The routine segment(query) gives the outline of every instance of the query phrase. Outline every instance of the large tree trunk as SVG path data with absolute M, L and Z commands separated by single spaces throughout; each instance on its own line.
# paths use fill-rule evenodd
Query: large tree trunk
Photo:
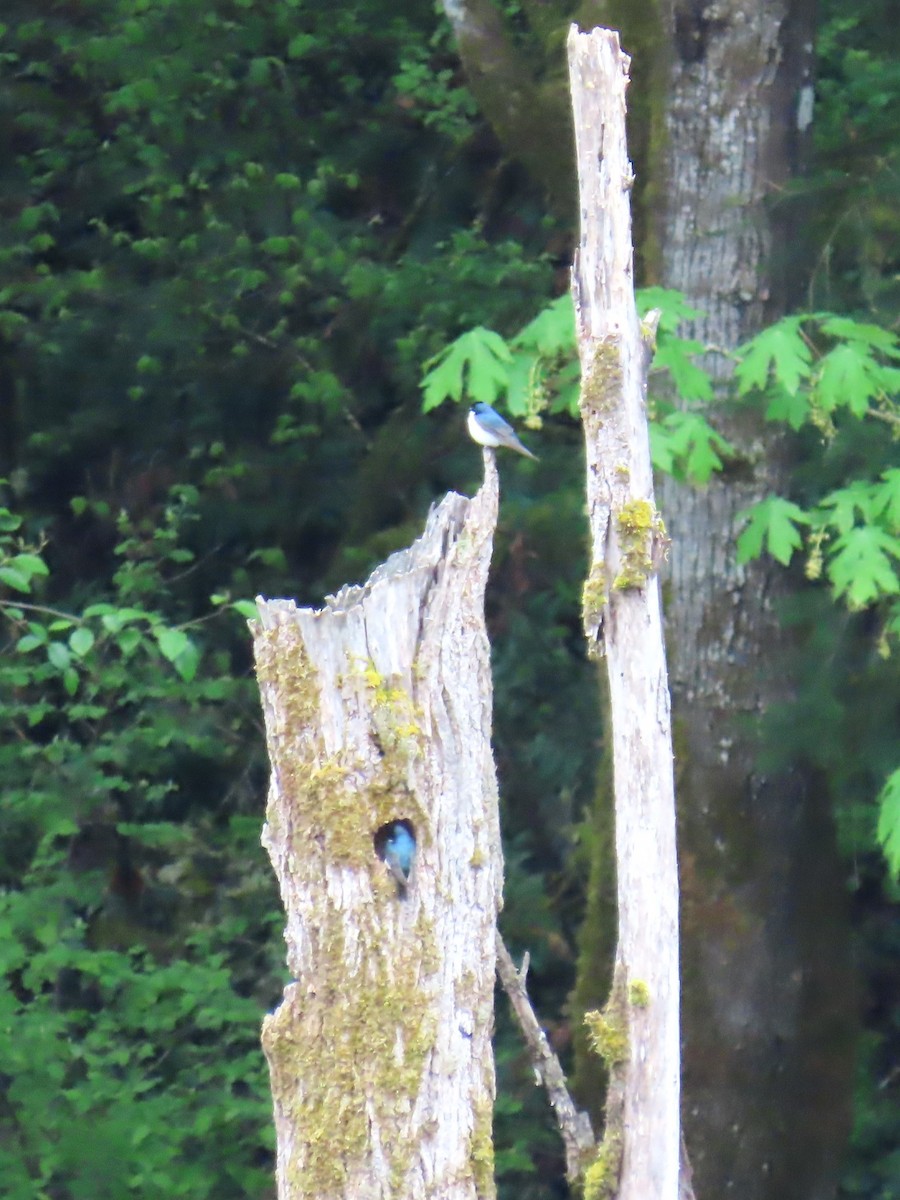
M 702 491 L 665 482 L 662 506 L 673 541 L 671 584 L 666 612 L 675 713 L 683 895 L 686 1123 L 699 1196 L 734 1194 L 744 1200 L 819 1200 L 833 1193 L 850 1103 L 852 999 L 838 869 L 825 796 L 800 771 L 773 773 L 758 768 L 756 725 L 772 706 L 791 702 L 790 645 L 778 622 L 778 601 L 787 586 L 783 570 L 769 561 L 738 566 L 734 549 L 740 510 L 785 484 L 785 448 L 763 429 L 759 414 L 741 414 L 724 407 L 714 421 L 738 448 L 739 459 Z M 663 283 L 681 290 L 703 313 L 686 333 L 728 351 L 753 334 L 774 314 L 784 293 L 775 265 L 786 252 L 769 207 L 796 167 L 803 130 L 798 128 L 811 53 L 811 14 L 807 0 L 766 0 L 754 5 L 729 0 L 713 9 L 676 2 L 664 196 Z M 732 365 L 723 354 L 711 353 L 706 362 L 723 391 Z
M 263 1042 L 273 1082 L 279 1200 L 484 1200 L 493 1196 L 492 1109 L 495 1082 L 491 1049 L 497 911 L 500 903 L 501 867 L 496 779 L 490 744 L 492 690 L 483 603 L 499 496 L 493 453 L 485 452 L 486 482 L 472 502 L 451 493 L 431 515 L 422 538 L 378 569 L 364 587 L 346 588 L 322 610 L 297 609 L 291 601 L 260 602 L 254 642 L 272 772 L 264 840 L 277 874 L 287 915 L 288 962 L 293 978 L 278 1009 L 264 1023 Z M 415 861 L 407 884 L 388 870 L 385 839 L 399 821 L 415 835 Z

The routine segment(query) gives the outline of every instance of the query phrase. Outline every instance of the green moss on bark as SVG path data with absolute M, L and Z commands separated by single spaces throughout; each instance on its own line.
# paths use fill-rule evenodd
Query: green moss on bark
M 358 972 L 349 976 L 344 944 L 345 928 L 342 915 L 332 908 L 315 931 L 316 966 L 309 979 L 264 1026 L 263 1039 L 272 1070 L 273 1098 L 303 1138 L 287 1168 L 292 1194 L 312 1200 L 340 1188 L 367 1153 L 374 1120 L 398 1190 L 409 1167 L 412 1146 L 406 1132 L 435 1032 L 431 1008 L 419 990 L 421 951 L 417 938 L 393 939 L 389 948 L 379 949 L 383 933 L 376 910 L 371 911 L 369 928 L 360 929 L 360 942 L 367 950 Z
M 603 611 L 608 601 L 608 587 L 605 561 L 600 560 L 592 563 L 588 577 L 584 584 L 582 594 L 582 616 L 584 629 L 589 632 L 595 630 L 602 620 Z
M 620 554 L 620 564 L 612 586 L 617 590 L 639 589 L 644 587 L 655 570 L 654 563 L 654 543 L 665 538 L 665 526 L 659 513 L 649 500 L 641 499 L 631 501 L 622 506 L 615 518 Z
M 408 1135 L 413 1107 L 436 1031 L 428 984 L 440 962 L 433 926 L 420 908 L 415 926 L 387 939 L 384 905 L 397 903 L 395 883 L 374 851 L 373 832 L 388 821 L 402 816 L 412 822 L 420 845 L 429 837 L 426 816 L 409 783 L 411 765 L 420 750 L 422 735 L 412 699 L 399 680 L 382 678 L 372 665 L 350 664 L 341 686 L 359 689 L 362 715 L 368 722 L 373 752 L 360 757 L 356 749 L 327 754 L 319 727 L 320 685 L 297 628 L 286 624 L 265 633 L 257 644 L 259 673 L 264 685 L 277 687 L 284 728 L 277 730 L 276 781 L 266 815 L 270 825 L 296 856 L 318 865 L 370 872 L 378 902 L 355 910 L 354 947 L 347 947 L 347 914 L 330 903 L 304 931 L 308 967 L 302 980 L 290 988 L 283 1006 L 263 1024 L 263 1042 L 271 1068 L 273 1098 L 302 1138 L 286 1167 L 292 1194 L 312 1200 L 336 1191 L 366 1158 L 375 1125 L 398 1194 L 409 1167 L 413 1148 Z
M 604 1200 L 615 1195 L 621 1170 L 623 1148 L 624 1090 L 624 1069 L 630 1055 L 628 1003 L 624 983 L 624 971 L 620 963 L 616 969 L 609 998 L 602 1012 L 589 1012 L 584 1016 L 593 1048 L 603 1059 L 609 1074 L 609 1085 L 607 1093 L 604 1134 L 595 1159 L 585 1172 L 584 1183 L 584 1200 Z
M 591 1011 L 584 1016 L 593 1048 L 601 1057 L 609 1069 L 627 1060 L 629 1049 L 627 1022 L 622 1013 L 608 1005 L 603 1011 Z
M 612 411 L 618 403 L 622 388 L 622 368 L 620 347 L 612 340 L 595 342 L 592 360 L 583 374 L 580 393 L 580 405 L 585 418 L 600 417 Z
M 615 1195 L 617 1188 L 621 1170 L 623 1147 L 623 1141 L 621 1131 L 616 1130 L 605 1135 L 598 1150 L 596 1158 L 586 1169 L 584 1177 L 584 1200 L 607 1200 Z
M 628 990 L 628 999 L 631 1006 L 635 1008 L 645 1009 L 650 1005 L 650 994 L 648 986 L 645 981 L 639 980 L 629 981 Z
M 494 1151 L 492 1134 L 493 1120 L 493 1108 L 491 1103 L 487 1101 L 475 1107 L 475 1125 L 470 1144 L 470 1159 L 478 1200 L 493 1200 L 496 1193 L 494 1167 Z

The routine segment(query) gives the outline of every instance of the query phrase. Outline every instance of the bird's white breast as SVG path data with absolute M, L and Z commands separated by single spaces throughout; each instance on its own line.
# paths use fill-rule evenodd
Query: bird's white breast
M 467 428 L 470 435 L 474 441 L 483 446 L 491 448 L 497 448 L 501 444 L 499 439 L 494 435 L 485 429 L 478 421 L 474 413 L 470 411 L 467 420 Z

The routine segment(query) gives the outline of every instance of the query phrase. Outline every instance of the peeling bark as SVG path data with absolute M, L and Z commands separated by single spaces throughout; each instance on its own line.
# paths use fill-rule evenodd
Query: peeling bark
M 498 480 L 492 453 L 485 453 L 485 483 L 473 501 L 451 493 L 431 514 L 422 538 L 380 567 L 363 587 L 346 587 L 321 610 L 297 609 L 291 601 L 258 601 L 260 620 L 252 624 L 272 774 L 263 840 L 276 871 L 287 916 L 285 935 L 293 982 L 262 1030 L 274 1097 L 279 1200 L 382 1200 L 399 1195 L 425 1200 L 478 1200 L 494 1196 L 491 1130 L 494 1077 L 491 1044 L 496 922 L 502 877 L 495 770 L 490 745 L 492 690 L 484 611 L 484 595 L 497 512 Z M 385 834 L 396 821 L 406 822 L 417 842 L 409 884 L 401 888 L 383 860 Z

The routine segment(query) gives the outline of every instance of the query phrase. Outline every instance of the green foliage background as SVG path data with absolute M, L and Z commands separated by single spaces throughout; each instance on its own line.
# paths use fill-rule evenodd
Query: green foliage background
M 285 983 L 277 889 L 258 843 L 267 774 L 244 620 L 248 596 L 290 594 L 311 605 L 415 536 L 431 500 L 448 488 L 474 489 L 481 466 L 445 396 L 465 396 L 476 353 L 516 417 L 539 428 L 540 468 L 504 463 L 504 496 L 489 604 L 507 868 L 504 932 L 514 951 L 531 950 L 533 998 L 563 1055 L 593 829 L 588 817 L 602 745 L 594 674 L 583 656 L 579 611 L 584 545 L 581 463 L 564 299 L 571 230 L 547 215 L 539 192 L 502 153 L 462 82 L 449 31 L 427 2 L 266 0 L 9 0 L 0 17 L 0 466 L 5 479 L 0 524 L 2 779 L 0 857 L 0 1177 L 11 1200 L 273 1196 L 269 1099 L 257 1027 Z M 814 588 L 789 616 L 806 630 L 801 706 L 772 729 L 770 754 L 813 761 L 825 777 L 843 838 L 867 987 L 867 1038 L 862 1057 L 856 1143 L 845 1181 L 846 1196 L 897 1197 L 895 1060 L 900 1044 L 895 893 L 876 845 L 877 795 L 897 763 L 894 729 L 900 689 L 894 661 L 880 657 L 897 597 L 889 585 L 842 610 Z M 809 305 L 888 324 L 896 296 L 897 73 L 881 2 L 871 0 L 853 14 L 823 14 L 819 171 L 807 184 L 819 255 Z M 783 387 L 810 327 L 794 324 L 794 341 L 747 351 L 748 398 L 798 430 L 797 492 L 750 520 L 745 548 L 815 560 L 809 526 L 841 490 L 897 484 L 890 430 L 835 402 L 825 412 L 808 386 Z M 498 1174 L 504 1196 L 561 1196 L 561 1155 L 550 1119 L 501 1004 L 498 1033 Z M 688 418 L 661 409 L 653 441 L 659 466 L 702 481 L 728 454 L 703 412 L 704 383 L 664 324 L 657 361 L 697 403 Z M 848 498 L 851 525 L 897 534 L 882 508 L 862 522 L 859 493 Z M 825 579 L 835 552 L 834 540 L 819 543 Z M 816 327 L 822 353 L 844 343 Z M 842 396 L 862 395 L 845 373 Z

